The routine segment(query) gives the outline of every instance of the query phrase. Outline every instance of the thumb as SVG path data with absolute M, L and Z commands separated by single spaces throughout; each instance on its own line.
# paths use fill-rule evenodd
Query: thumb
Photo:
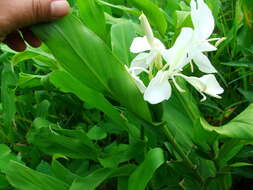
M 40 22 L 49 21 L 59 18 L 68 14 L 69 10 L 69 6 L 67 0 L 10 0 L 0 0 L 0 19 L 0 32 L 0 36 L 5 34 L 5 35 L 11 32 L 24 27 Z
M 66 15 L 67 14 L 69 10 L 69 6 L 67 1 L 65 0 L 16 0 L 19 2 L 15 5 L 19 11 L 15 14 L 14 19 L 18 19 L 20 25 L 22 26 L 26 26 L 40 22 L 46 21 L 50 21 Z

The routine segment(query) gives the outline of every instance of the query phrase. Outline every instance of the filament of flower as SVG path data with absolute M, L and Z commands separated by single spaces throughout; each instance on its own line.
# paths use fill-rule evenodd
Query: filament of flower
M 171 78 L 175 86 L 179 92 L 185 92 L 185 90 L 180 87 L 176 81 L 175 77 L 173 76 L 171 76 Z

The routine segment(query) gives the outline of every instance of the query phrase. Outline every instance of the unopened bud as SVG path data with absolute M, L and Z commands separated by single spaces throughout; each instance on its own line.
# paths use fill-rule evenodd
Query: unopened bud
M 144 14 L 141 14 L 141 16 L 139 18 L 141 22 L 142 27 L 144 31 L 148 41 L 150 45 L 153 45 L 154 41 L 154 37 L 151 26 L 150 25 L 147 18 Z

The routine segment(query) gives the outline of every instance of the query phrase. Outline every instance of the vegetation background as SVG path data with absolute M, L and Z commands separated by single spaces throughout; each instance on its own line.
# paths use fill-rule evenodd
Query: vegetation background
M 40 49 L 29 48 L 24 52 L 16 53 L 3 44 L 0 45 L 1 98 L 0 111 L 0 190 L 7 190 L 121 190 L 204 190 L 253 189 L 253 98 L 253 0 L 206 0 L 215 17 L 216 27 L 214 37 L 227 37 L 219 46 L 218 51 L 209 54 L 210 59 L 219 72 L 217 77 L 225 90 L 221 100 L 210 98 L 204 102 L 199 102 L 199 95 L 191 88 L 184 94 L 177 93 L 167 102 L 150 109 L 153 114 L 153 122 L 149 123 L 138 98 L 132 97 L 127 86 L 117 86 L 117 80 L 128 81 L 121 75 L 121 67 L 114 68 L 112 62 L 117 62 L 113 56 L 123 64 L 129 65 L 134 55 L 129 53 L 129 47 L 133 38 L 142 33 L 139 25 L 138 16 L 142 10 L 146 14 L 155 30 L 155 35 L 170 47 L 183 26 L 191 26 L 189 0 L 84 0 L 68 0 L 73 9 L 73 15 L 51 24 L 45 24 L 33 27 L 34 32 L 46 42 Z M 112 92 L 104 91 L 84 65 L 97 71 L 102 81 L 107 77 L 103 72 L 110 69 L 116 78 L 111 82 Z M 167 123 L 167 128 L 162 128 L 156 119 L 160 117 L 159 110 L 163 110 L 162 116 Z M 133 113 L 135 108 L 141 112 Z

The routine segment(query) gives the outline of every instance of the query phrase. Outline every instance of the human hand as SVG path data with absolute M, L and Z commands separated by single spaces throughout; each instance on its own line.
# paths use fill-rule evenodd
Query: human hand
M 28 27 L 33 24 L 41 22 L 51 21 L 66 15 L 69 11 L 69 6 L 66 0 L 0 0 L 0 42 L 3 41 L 11 48 L 17 51 L 24 51 L 26 48 L 25 40 L 29 44 L 34 47 L 38 47 L 41 45 L 41 41 L 36 37 Z

